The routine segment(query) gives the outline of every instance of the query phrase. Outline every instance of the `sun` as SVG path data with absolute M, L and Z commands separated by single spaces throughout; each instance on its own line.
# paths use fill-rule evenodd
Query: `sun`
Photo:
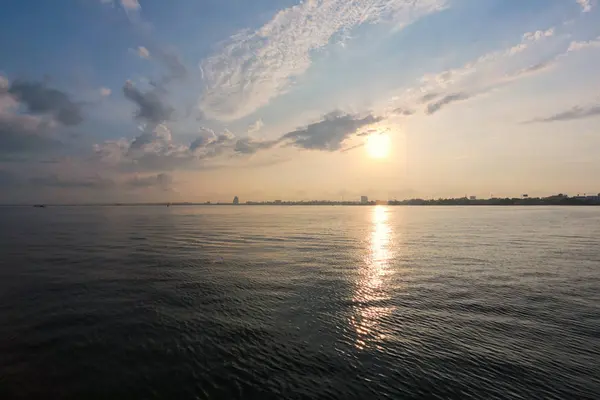
M 379 159 L 387 157 L 389 153 L 390 145 L 390 137 L 386 134 L 373 134 L 368 137 L 366 144 L 367 153 L 370 157 Z

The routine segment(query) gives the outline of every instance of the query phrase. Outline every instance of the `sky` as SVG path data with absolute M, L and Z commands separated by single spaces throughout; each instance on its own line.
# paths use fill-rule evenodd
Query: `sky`
M 0 203 L 68 203 L 154 201 L 230 201 L 237 195 L 241 201 L 333 199 L 358 200 L 362 194 L 374 199 L 505 196 L 600 193 L 600 8 L 596 0 L 177 0 L 57 0 L 52 2 L 9 0 L 3 3 L 0 23 Z

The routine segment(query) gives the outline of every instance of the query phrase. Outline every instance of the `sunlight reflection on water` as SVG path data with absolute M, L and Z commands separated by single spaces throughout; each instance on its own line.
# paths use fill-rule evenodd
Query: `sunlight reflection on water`
M 371 231 L 368 254 L 359 273 L 357 289 L 353 300 L 357 305 L 356 314 L 352 317 L 350 322 L 357 334 L 356 347 L 362 349 L 371 346 L 377 346 L 385 337 L 385 330 L 380 325 L 380 320 L 392 312 L 392 307 L 384 305 L 389 298 L 386 286 L 386 277 L 390 272 L 390 261 L 393 255 L 391 243 L 392 229 L 388 221 L 388 207 L 382 206 L 377 206 L 372 209 L 371 220 Z

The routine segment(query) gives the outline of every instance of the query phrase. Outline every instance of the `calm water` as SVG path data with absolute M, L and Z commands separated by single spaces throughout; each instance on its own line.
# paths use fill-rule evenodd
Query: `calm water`
M 145 398 L 299 398 L 431 398 L 600 399 L 600 208 L 374 207 L 52 207 L 44 209 L 0 207 L 0 398 Z

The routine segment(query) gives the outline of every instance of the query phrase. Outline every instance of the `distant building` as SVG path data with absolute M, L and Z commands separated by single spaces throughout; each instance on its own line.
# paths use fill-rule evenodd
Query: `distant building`
M 475 196 L 471 196 L 470 195 L 469 200 L 473 201 L 477 200 L 477 197 Z
M 282 204 L 282 200 L 275 200 L 274 203 L 277 204 Z
M 361 204 L 367 204 L 368 202 L 368 196 L 361 196 L 360 200 Z
M 236 205 L 240 204 L 239 203 L 239 199 L 238 196 L 235 196 L 233 200 L 233 204 Z

